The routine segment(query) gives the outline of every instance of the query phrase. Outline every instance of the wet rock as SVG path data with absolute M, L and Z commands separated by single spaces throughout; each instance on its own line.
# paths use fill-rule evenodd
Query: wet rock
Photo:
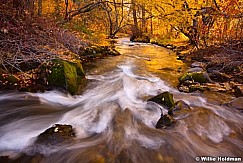
M 168 115 L 162 115 L 160 119 L 158 121 L 156 125 L 157 130 L 158 129 L 161 128 L 165 128 L 170 127 L 174 122 L 175 124 L 175 120 L 172 116 Z
M 203 68 L 197 67 L 193 67 L 195 68 L 191 68 L 187 71 L 190 73 L 200 72 L 204 71 Z
M 198 83 L 199 84 L 195 84 L 189 85 L 189 92 L 201 91 L 202 92 L 206 90 L 210 90 L 208 88 L 203 85 L 202 85 Z
M 186 56 L 181 54 L 178 54 L 177 59 L 178 60 L 186 60 Z
M 192 73 L 188 72 L 186 73 L 181 77 L 179 79 L 180 83 L 182 83 L 188 80 L 190 81 L 202 83 L 210 82 L 212 81 L 207 73 L 208 72 L 194 72 Z
M 182 85 L 180 86 L 179 86 L 178 90 L 181 92 L 189 93 L 189 87 L 187 86 Z
M 189 86 L 194 84 L 198 84 L 198 82 L 194 82 L 189 80 L 187 80 L 183 82 L 183 86 L 185 86 L 189 87 Z
M 224 65 L 223 63 L 219 63 L 209 62 L 206 66 L 207 71 L 210 73 L 214 71 L 218 71 L 222 69 Z
M 207 83 L 203 85 L 208 89 L 206 90 L 217 92 L 232 92 L 232 89 L 230 85 L 228 84 L 230 83 Z
M 70 125 L 55 124 L 55 125 L 49 128 L 39 135 L 35 143 L 40 144 L 53 145 L 67 141 L 71 140 L 75 137 L 75 133 L 73 127 Z
M 200 67 L 198 68 L 203 68 L 204 70 L 205 64 L 202 62 L 197 62 L 197 61 L 191 64 L 192 69 L 193 68 Z
M 243 112 L 243 97 L 240 97 L 236 98 L 229 102 L 224 104 L 225 105 L 232 108 L 239 110 L 242 112 Z
M 109 55 L 116 56 L 121 55 L 117 50 L 113 48 L 109 48 L 107 51 L 108 56 Z
M 218 71 L 211 71 L 213 72 L 209 73 L 210 78 L 214 81 L 219 82 L 223 82 L 230 81 L 231 77 L 231 76 L 224 73 L 222 73 Z
M 167 44 L 164 46 L 168 49 L 172 49 L 170 50 L 176 49 L 176 46 L 175 46 L 171 44 Z
M 191 110 L 191 108 L 187 103 L 182 100 L 180 100 L 175 103 L 174 111 L 183 110 Z
M 42 64 L 39 69 L 40 69 L 40 72 L 38 76 L 39 79 L 45 81 L 39 81 L 41 84 L 41 82 L 48 85 L 51 89 L 63 89 L 67 91 L 71 94 L 76 94 L 85 82 L 85 76 L 84 71 L 82 65 L 80 61 L 72 62 L 67 61 L 59 59 L 55 59 L 50 62 Z
M 149 43 L 150 43 L 150 37 L 145 35 L 140 35 L 136 36 L 131 36 L 130 41 L 135 42 Z
M 170 93 L 166 91 L 167 92 L 164 92 L 148 100 L 148 101 L 152 101 L 161 105 L 169 110 L 170 108 L 174 107 L 174 105 L 173 94 Z
M 90 46 L 92 47 L 88 47 L 81 51 L 79 55 L 82 58 L 98 58 L 103 57 L 109 55 L 115 56 L 120 55 L 120 53 L 112 47 L 108 46 Z
M 232 88 L 234 89 L 234 93 L 236 97 L 240 97 L 243 96 L 243 85 L 236 85 Z
M 182 100 L 178 100 L 180 101 L 175 102 L 175 104 L 174 108 L 168 111 L 169 116 L 170 115 L 174 115 L 174 113 L 180 113 L 182 111 L 189 111 L 193 109 L 187 104 L 187 103 Z
M 231 87 L 229 83 L 205 83 L 191 82 L 187 82 L 189 81 L 185 82 L 181 85 L 180 85 L 178 89 L 179 89 L 179 91 L 188 93 L 189 92 L 202 91 L 200 92 L 207 91 L 220 92 L 224 92 L 233 93 L 233 89 Z

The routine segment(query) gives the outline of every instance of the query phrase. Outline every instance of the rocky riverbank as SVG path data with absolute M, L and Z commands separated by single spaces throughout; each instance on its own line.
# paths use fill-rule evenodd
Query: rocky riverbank
M 181 44 L 175 43 L 168 43 L 168 44 L 156 42 L 151 42 L 151 43 L 174 51 L 177 55 L 177 59 L 182 61 L 188 64 L 188 69 L 178 80 L 181 82 L 178 86 L 178 90 L 182 92 L 189 93 L 198 91 L 201 92 L 211 92 L 228 94 L 233 100 L 229 101 L 225 101 L 222 105 L 240 110 L 242 113 L 243 107 L 240 101 L 243 95 L 243 42 L 239 40 L 234 42 L 217 45 L 210 46 L 203 49 L 196 49 L 188 45 Z M 163 115 L 161 118 L 163 119 Z
M 237 97 L 243 96 L 243 57 L 242 53 L 243 49 L 243 43 L 239 41 L 233 45 L 228 45 L 228 48 L 225 44 L 218 47 L 214 46 L 192 52 L 191 53 L 183 54 L 184 61 L 189 64 L 190 68 L 180 79 L 180 83 L 179 90 L 187 92 L 191 92 L 199 90 L 199 91 L 203 91 L 207 90 L 212 91 L 225 92 L 233 94 Z
M 189 68 L 184 74 L 184 75 L 179 78 L 180 84 L 178 87 L 179 91 L 190 93 L 188 92 L 201 91 L 201 92 L 206 91 L 223 92 L 231 94 L 237 97 L 243 96 L 243 41 L 235 41 L 230 43 L 210 46 L 203 49 L 196 49 L 188 45 L 180 45 L 177 43 L 171 43 L 167 44 L 156 42 L 152 42 L 150 43 L 158 45 L 174 51 L 177 55 L 178 60 L 181 60 L 187 64 Z

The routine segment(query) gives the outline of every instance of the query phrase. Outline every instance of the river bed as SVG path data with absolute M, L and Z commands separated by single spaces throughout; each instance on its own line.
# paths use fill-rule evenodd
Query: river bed
M 86 75 L 90 82 L 81 95 L 72 96 L 56 91 L 41 93 L 2 92 L 0 96 L 0 156 L 7 156 L 17 162 L 79 162 L 83 163 L 94 162 L 148 163 L 155 162 L 195 162 L 196 156 L 226 157 L 243 157 L 243 115 L 239 111 L 219 105 L 224 97 L 226 99 L 231 98 L 225 95 L 193 93 L 182 93 L 177 90 L 178 78 L 187 67 L 184 63 L 176 59 L 176 55 L 172 51 L 154 45 L 139 43 L 133 43 L 125 38 L 118 40 L 116 48 L 123 55 L 97 60 L 86 65 L 87 73 Z M 182 100 L 188 104 L 192 109 L 175 115 L 176 122 L 173 127 L 165 129 L 156 129 L 155 126 L 162 112 L 167 115 L 167 110 L 158 104 L 151 102 L 147 102 L 147 99 L 167 90 L 174 95 L 175 101 Z M 49 145 L 45 144 L 36 146 L 35 141 L 38 135 L 55 124 L 68 124 L 74 127 L 76 136 L 73 141 L 56 145 Z

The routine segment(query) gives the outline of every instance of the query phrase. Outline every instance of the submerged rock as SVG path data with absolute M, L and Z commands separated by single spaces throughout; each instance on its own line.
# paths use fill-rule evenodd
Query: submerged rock
M 161 105 L 167 109 L 169 110 L 169 109 L 174 107 L 174 103 L 173 94 L 170 93 L 166 91 L 167 92 L 164 92 L 148 100 L 148 101 L 152 101 Z
M 185 102 L 182 100 L 178 100 L 180 101 L 175 102 L 175 104 L 174 108 L 168 111 L 169 116 L 170 115 L 174 115 L 174 112 L 185 111 L 187 111 L 192 110 L 190 106 Z
M 243 112 L 243 97 L 240 97 L 236 98 L 229 102 L 224 104 L 225 105 L 232 108 L 239 110 L 242 112 Z
M 75 133 L 73 127 L 70 125 L 55 124 L 55 125 L 49 128 L 39 135 L 36 141 L 37 144 L 44 144 L 53 145 L 67 141 L 73 139 L 75 137 Z
M 236 85 L 232 88 L 234 89 L 234 93 L 236 97 L 240 97 L 243 96 L 243 85 Z
M 162 115 L 160 119 L 158 121 L 156 125 L 157 130 L 158 129 L 161 128 L 165 128 L 171 126 L 174 122 L 175 124 L 175 119 L 170 115 Z

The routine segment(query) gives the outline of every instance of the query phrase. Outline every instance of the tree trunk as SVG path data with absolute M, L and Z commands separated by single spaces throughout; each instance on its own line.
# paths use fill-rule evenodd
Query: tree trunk
M 29 11 L 31 14 L 32 17 L 34 14 L 34 9 L 35 11 L 34 6 L 34 0 L 27 0 L 26 2 L 26 6 Z
M 66 21 L 69 17 L 68 10 L 69 1 L 67 0 L 65 0 L 65 19 Z
M 146 27 L 146 23 L 145 10 L 145 5 L 143 2 L 142 7 L 142 27 L 141 32 L 143 32 L 143 33 L 147 32 Z
M 132 35 L 134 36 L 131 36 L 136 38 L 139 34 L 138 24 L 137 15 L 135 0 L 131 0 L 132 7 L 131 5 L 132 9 L 133 21 L 133 29 L 132 30 L 133 34 Z
M 42 16 L 42 0 L 38 0 L 38 16 Z

